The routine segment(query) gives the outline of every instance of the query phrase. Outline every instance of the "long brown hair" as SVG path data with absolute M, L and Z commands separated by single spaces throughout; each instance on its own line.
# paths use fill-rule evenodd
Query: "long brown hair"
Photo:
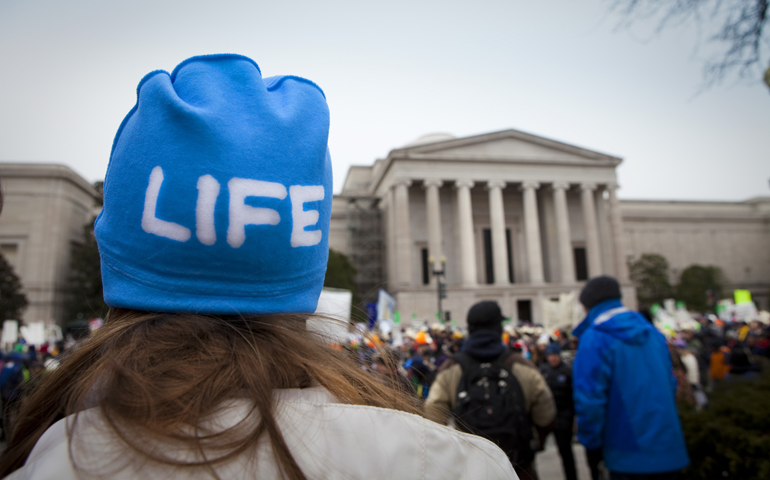
M 127 447 L 152 460 L 168 465 L 206 468 L 217 478 L 213 466 L 254 448 L 261 435 L 267 434 L 281 472 L 290 479 L 305 479 L 284 440 L 274 415 L 273 389 L 306 388 L 313 383 L 322 385 L 340 402 L 389 408 L 420 414 L 419 408 L 407 394 L 387 387 L 363 370 L 342 353 L 330 348 L 323 339 L 305 328 L 306 315 L 221 316 L 213 315 L 151 313 L 120 309 L 112 309 L 103 327 L 65 359 L 59 368 L 48 374 L 21 404 L 17 422 L 0 461 L 0 477 L 6 476 L 23 465 L 35 444 L 48 427 L 65 416 L 78 413 L 89 407 L 97 407 L 107 423 Z M 244 431 L 243 424 L 203 437 L 195 430 L 202 418 L 214 412 L 225 400 L 244 397 L 252 401 L 258 421 Z M 148 438 L 180 442 L 195 451 L 220 452 L 212 459 L 206 455 L 198 462 L 182 462 L 149 448 Z

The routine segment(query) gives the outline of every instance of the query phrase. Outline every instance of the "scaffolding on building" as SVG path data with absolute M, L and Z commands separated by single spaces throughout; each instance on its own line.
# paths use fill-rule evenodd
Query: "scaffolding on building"
M 384 283 L 383 266 L 383 245 L 381 215 L 378 198 L 370 196 L 349 197 L 347 211 L 347 218 L 349 258 L 356 270 L 355 280 L 359 295 L 364 303 L 377 301 L 378 292 Z

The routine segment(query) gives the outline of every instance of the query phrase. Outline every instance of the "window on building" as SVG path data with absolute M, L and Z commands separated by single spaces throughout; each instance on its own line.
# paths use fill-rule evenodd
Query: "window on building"
M 517 300 L 517 310 L 518 318 L 519 322 L 532 322 L 532 315 L 531 300 Z
M 494 272 L 493 257 L 492 248 L 491 229 L 484 229 L 483 232 L 484 256 L 485 270 L 485 284 L 494 284 Z
M 484 254 L 485 272 L 485 283 L 490 284 L 494 283 L 494 266 L 491 233 L 491 229 L 484 229 L 483 232 Z M 508 261 L 508 271 L 510 283 L 514 283 L 513 258 L 512 250 L 511 233 L 510 229 L 506 229 L 506 245 Z
M 428 259 L 429 257 L 427 248 L 422 248 L 421 251 L 422 276 L 422 284 L 426 285 L 430 283 L 430 267 Z
M 18 253 L 18 245 L 15 243 L 4 243 L 0 245 L 0 252 L 8 263 L 17 271 Z M 18 270 L 16 273 L 18 274 Z
M 579 281 L 587 280 L 588 278 L 587 262 L 586 251 L 585 247 L 575 247 L 574 250 L 575 270 L 576 274 L 576 279 Z
M 515 283 L 514 275 L 513 262 L 513 255 L 512 248 L 511 233 L 510 229 L 506 229 L 506 235 L 508 263 L 509 279 L 510 283 Z

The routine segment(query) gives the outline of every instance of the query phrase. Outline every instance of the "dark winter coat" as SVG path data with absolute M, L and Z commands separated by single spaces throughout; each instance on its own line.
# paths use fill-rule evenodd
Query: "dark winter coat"
M 551 391 L 555 401 L 557 410 L 556 425 L 556 430 L 571 430 L 573 426 L 574 412 L 573 390 L 571 369 L 562 361 L 555 369 L 547 361 L 540 366 L 540 371 Z

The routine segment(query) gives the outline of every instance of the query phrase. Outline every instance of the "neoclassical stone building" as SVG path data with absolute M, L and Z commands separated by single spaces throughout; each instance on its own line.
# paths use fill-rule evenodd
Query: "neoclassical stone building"
M 101 196 L 92 185 L 68 167 L 62 165 L 19 163 L 0 163 L 0 183 L 4 198 L 3 210 L 0 216 L 0 249 L 20 278 L 29 303 L 23 317 L 24 321 L 63 322 L 64 283 L 68 275 L 71 245 L 83 241 L 83 226 L 94 217 L 100 207 Z
M 370 298 L 382 287 L 395 295 L 406 323 L 414 315 L 418 320 L 432 319 L 438 309 L 434 269 L 444 269 L 448 292 L 441 308 L 462 326 L 469 306 L 482 299 L 497 299 L 508 316 L 539 321 L 543 300 L 580 289 L 585 278 L 605 272 L 621 279 L 626 304 L 635 305 L 635 292 L 628 279 L 627 262 L 644 253 L 660 253 L 669 260 L 674 283 L 683 269 L 693 264 L 721 266 L 733 287 L 749 289 L 761 308 L 769 309 L 770 275 L 770 197 L 760 197 L 740 202 L 618 201 L 615 169 L 622 159 L 512 130 L 464 138 L 441 135 L 427 136 L 396 150 L 370 166 L 351 166 L 340 195 L 334 197 L 329 246 L 350 256 L 357 268 L 361 295 Z M 0 220 L 0 249 L 19 274 L 30 304 L 24 315 L 24 321 L 63 321 L 64 282 L 68 275 L 71 246 L 82 241 L 83 226 L 99 212 L 101 197 L 91 184 L 64 165 L 0 163 L 0 179 L 5 201 Z
M 737 252 L 752 252 L 750 287 L 765 304 L 770 283 L 770 238 L 770 197 L 740 203 L 718 202 L 619 202 L 616 169 L 622 159 L 514 130 L 509 130 L 458 139 L 448 135 L 428 135 L 390 153 L 370 166 L 351 166 L 341 193 L 334 200 L 330 246 L 349 255 L 358 268 L 364 296 L 382 286 L 395 296 L 404 318 L 432 319 L 437 311 L 436 272 L 443 269 L 448 292 L 442 308 L 462 326 L 469 306 L 482 299 L 495 299 L 513 319 L 540 321 L 542 300 L 558 298 L 559 294 L 578 291 L 586 278 L 607 273 L 620 279 L 626 304 L 635 307 L 635 291 L 629 280 L 628 261 L 643 253 L 661 253 L 668 257 L 674 273 L 694 263 L 721 265 L 735 285 L 749 286 L 736 272 L 746 267 L 733 265 L 736 259 L 717 254 L 726 247 Z

